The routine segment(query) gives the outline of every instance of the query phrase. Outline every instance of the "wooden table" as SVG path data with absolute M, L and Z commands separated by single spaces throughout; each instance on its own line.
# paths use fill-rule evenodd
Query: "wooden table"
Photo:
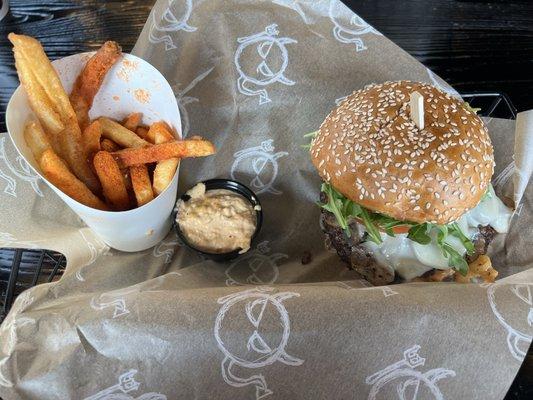
M 462 1 L 446 0 L 354 0 L 344 2 L 381 32 L 449 82 L 460 92 L 494 91 L 507 93 L 519 111 L 533 108 L 533 5 L 533 1 L 525 0 Z M 13 67 L 13 57 L 6 36 L 11 31 L 28 34 L 38 38 L 44 45 L 48 55 L 53 59 L 79 52 L 95 49 L 106 39 L 117 40 L 126 52 L 132 49 L 153 4 L 154 0 L 114 0 L 105 2 L 94 0 L 63 1 L 29 0 L 10 0 L 10 15 L 0 22 L 0 131 L 5 130 L 5 107 L 12 92 L 18 83 Z M 533 355 L 531 351 L 508 394 L 507 399 L 533 399 Z

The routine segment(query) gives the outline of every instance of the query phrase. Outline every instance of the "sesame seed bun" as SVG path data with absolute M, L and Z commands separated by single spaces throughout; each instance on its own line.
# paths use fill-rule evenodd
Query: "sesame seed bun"
M 322 178 L 345 196 L 364 207 L 402 221 L 425 222 L 447 224 L 456 220 L 467 211 L 477 205 L 488 187 L 494 168 L 493 149 L 487 130 L 480 118 L 466 107 L 465 103 L 428 84 L 404 81 L 369 86 L 350 95 L 327 116 L 313 142 L 310 150 L 312 161 Z M 421 131 L 409 117 L 409 97 L 415 90 L 424 97 L 424 116 L 425 128 Z

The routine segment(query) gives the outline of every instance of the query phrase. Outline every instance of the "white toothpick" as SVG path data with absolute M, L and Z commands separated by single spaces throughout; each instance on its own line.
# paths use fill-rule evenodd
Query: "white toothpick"
M 411 120 L 415 123 L 420 130 L 424 129 L 424 98 L 420 93 L 415 91 L 410 94 L 410 116 Z

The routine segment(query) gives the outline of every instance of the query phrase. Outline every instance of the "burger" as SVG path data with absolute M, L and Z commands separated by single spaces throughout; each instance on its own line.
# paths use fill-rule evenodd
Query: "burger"
M 313 136 L 309 151 L 314 165 L 323 181 L 319 204 L 321 208 L 321 227 L 326 237 L 326 245 L 337 253 L 348 266 L 361 274 L 370 282 L 377 285 L 414 280 L 493 280 L 497 274 L 484 254 L 494 235 L 507 231 L 512 213 L 495 194 L 490 182 L 494 171 L 493 147 L 486 127 L 474 110 L 465 102 L 427 84 L 406 81 L 370 85 L 347 96 L 327 117 Z M 415 95 L 421 99 L 416 110 L 412 100 Z

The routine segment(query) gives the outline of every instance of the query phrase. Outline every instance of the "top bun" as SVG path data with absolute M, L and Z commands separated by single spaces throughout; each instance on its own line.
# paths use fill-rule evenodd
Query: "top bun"
M 456 220 L 467 211 L 478 204 L 488 187 L 494 168 L 493 149 L 487 130 L 482 121 L 462 100 L 455 98 L 428 84 L 405 81 L 398 81 L 369 86 L 350 95 L 327 116 L 313 142 L 310 150 L 313 163 L 322 178 L 345 196 L 364 207 L 402 221 L 421 223 L 447 224 Z M 416 91 L 424 97 L 424 116 L 425 128 L 420 130 L 410 118 L 409 94 Z

